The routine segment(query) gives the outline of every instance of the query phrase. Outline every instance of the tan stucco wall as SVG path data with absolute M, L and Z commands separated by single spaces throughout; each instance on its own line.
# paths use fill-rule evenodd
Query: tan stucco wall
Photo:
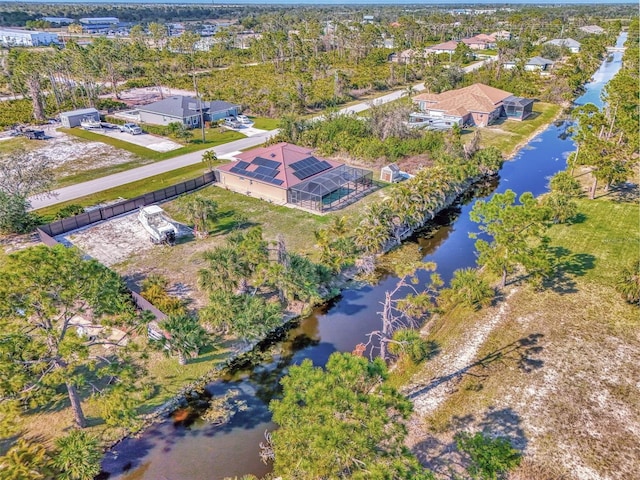
M 275 186 L 268 185 L 246 177 L 240 177 L 229 172 L 219 171 L 220 175 L 220 185 L 230 190 L 274 203 L 283 204 L 287 202 L 287 194 L 286 190 Z

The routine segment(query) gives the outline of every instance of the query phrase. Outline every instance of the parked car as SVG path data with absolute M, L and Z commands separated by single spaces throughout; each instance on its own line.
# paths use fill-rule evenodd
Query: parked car
M 123 132 L 129 133 L 133 135 L 143 134 L 142 130 L 137 124 L 133 123 L 126 123 L 120 127 L 120 131 Z
M 224 126 L 232 128 L 239 128 L 243 125 L 234 118 L 236 117 L 228 117 L 224 119 Z
M 236 116 L 236 118 L 238 122 L 244 125 L 249 125 L 254 123 L 250 118 L 242 114 Z

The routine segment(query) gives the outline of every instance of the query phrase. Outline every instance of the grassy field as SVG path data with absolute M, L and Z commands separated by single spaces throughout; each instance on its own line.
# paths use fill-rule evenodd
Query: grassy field
M 552 121 L 561 111 L 562 107 L 554 104 L 535 102 L 533 108 L 534 115 L 523 121 L 505 120 L 504 119 L 497 123 L 488 127 L 482 127 L 476 128 L 480 131 L 481 139 L 481 147 L 495 146 L 507 157 L 513 154 L 519 147 L 523 145 L 536 133 Z M 463 140 L 471 140 L 471 134 L 475 129 L 465 129 L 463 133 Z
M 506 301 L 501 298 L 493 307 L 477 312 L 458 309 L 437 320 L 430 337 L 442 350 L 414 376 L 408 389 L 428 392 L 416 402 L 422 425 L 414 430 L 414 449 L 423 462 L 440 473 L 463 459 L 454 447 L 453 434 L 461 429 L 482 430 L 493 435 L 506 437 L 525 453 L 524 462 L 512 478 L 519 479 L 544 478 L 632 478 L 640 467 L 640 368 L 635 360 L 640 357 L 640 317 L 637 307 L 626 304 L 612 286 L 617 272 L 640 253 L 637 202 L 619 202 L 604 198 L 596 201 L 580 200 L 583 217 L 574 225 L 556 225 L 551 230 L 552 245 L 563 258 L 559 272 L 542 292 L 525 285 L 509 285 L 505 290 Z M 458 369 L 450 371 L 451 363 Z
M 263 117 L 249 117 L 254 123 L 254 127 L 258 129 L 267 130 L 273 130 L 279 128 L 280 119 L 274 119 Z

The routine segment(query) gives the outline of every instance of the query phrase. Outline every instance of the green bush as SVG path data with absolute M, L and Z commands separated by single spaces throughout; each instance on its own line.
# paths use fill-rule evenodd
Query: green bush
M 491 438 L 478 431 L 474 436 L 466 432 L 462 432 L 455 435 L 457 448 L 470 456 L 471 464 L 467 471 L 476 479 L 489 480 L 496 480 L 504 477 L 508 471 L 518 466 L 521 460 L 521 454 L 517 450 L 513 448 L 509 440 L 505 438 Z
M 58 220 L 68 217 L 84 213 L 84 209 L 81 205 L 75 204 L 69 204 L 60 209 L 56 214 L 54 218 Z

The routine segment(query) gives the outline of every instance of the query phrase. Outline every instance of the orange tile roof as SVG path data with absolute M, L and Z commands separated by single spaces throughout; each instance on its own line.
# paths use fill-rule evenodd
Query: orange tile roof
M 413 101 L 425 101 L 431 103 L 427 108 L 442 111 L 448 114 L 462 116 L 470 112 L 489 113 L 496 109 L 504 99 L 512 95 L 511 93 L 479 83 L 460 89 L 447 91 L 439 94 L 430 94 L 428 93 L 416 95 Z

